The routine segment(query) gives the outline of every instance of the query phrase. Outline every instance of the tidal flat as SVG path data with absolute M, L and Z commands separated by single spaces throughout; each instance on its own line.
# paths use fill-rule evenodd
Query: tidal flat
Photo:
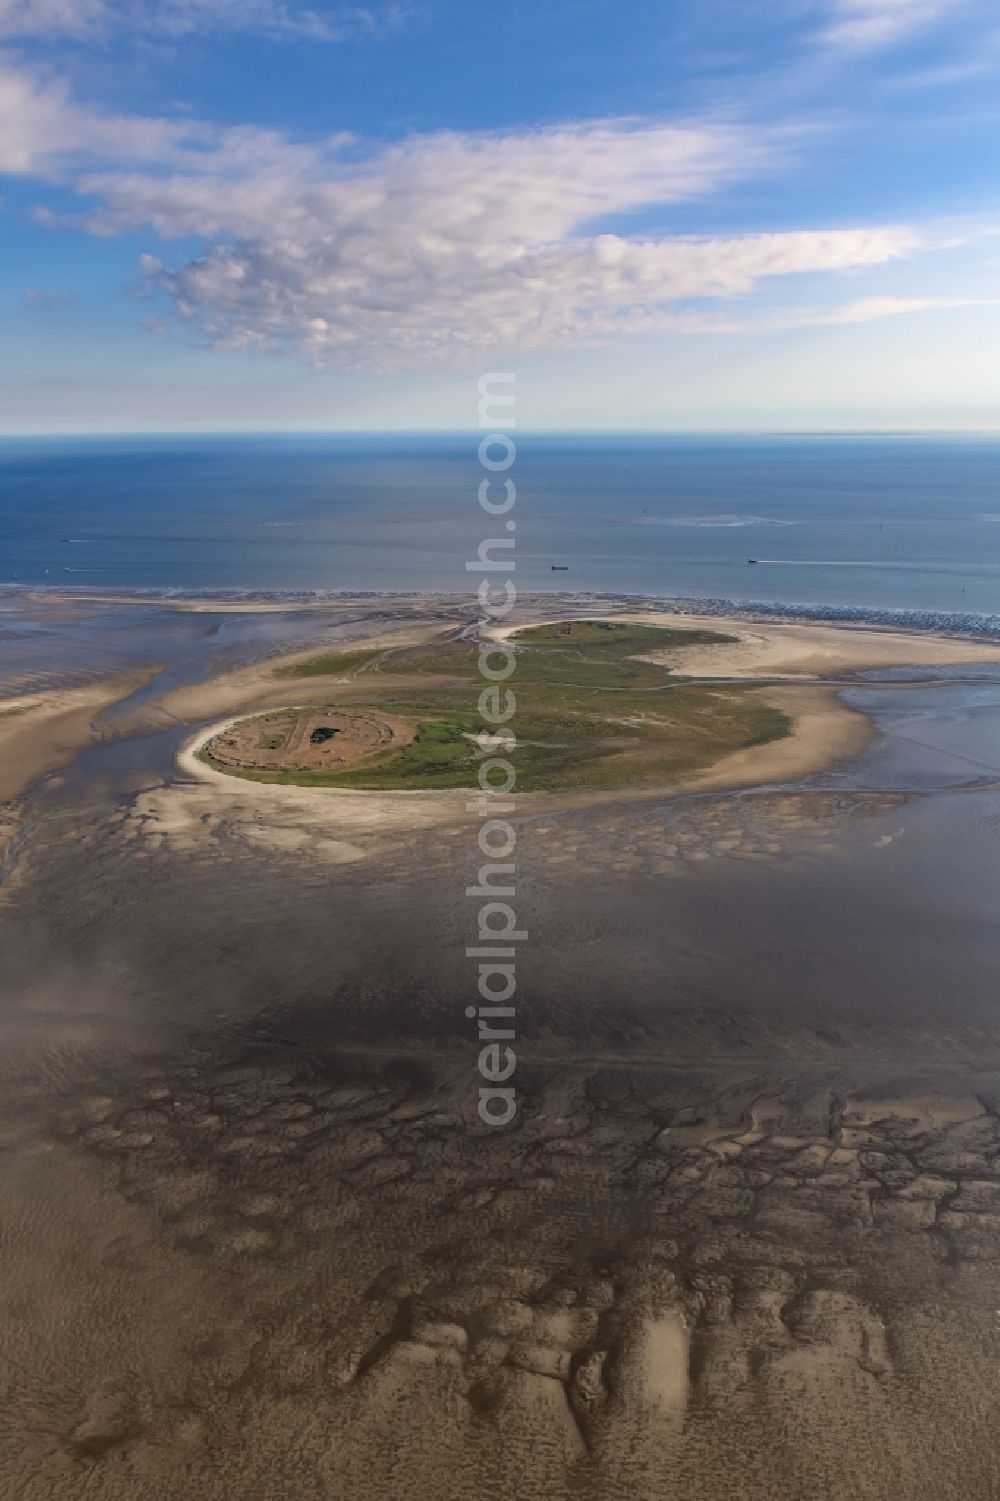
M 307 702 L 358 702 L 345 656 L 428 650 L 470 622 L 465 603 L 447 598 L 346 600 L 317 609 L 177 607 L 33 595 L 0 616 L 0 707 L 41 707 L 0 719 L 0 747 L 17 744 L 0 825 L 3 1058 L 0 1495 L 22 1498 L 450 1500 L 512 1495 L 543 1501 L 986 1497 L 996 1486 L 994 1374 L 1000 1353 L 1000 1030 L 994 887 L 1000 850 L 1000 642 L 700 617 L 695 628 L 729 638 L 679 648 L 673 671 L 751 689 L 789 718 L 791 735 L 706 758 L 663 785 L 541 787 L 518 800 L 518 905 L 531 932 L 518 965 L 518 1119 L 499 1132 L 478 1121 L 469 886 L 482 859 L 461 786 L 401 792 L 254 782 L 203 764 L 197 753 L 218 724 Z M 634 602 L 584 604 L 528 600 L 520 627 L 635 615 Z M 668 629 L 652 607 L 637 623 Z M 330 672 L 296 670 L 326 656 Z

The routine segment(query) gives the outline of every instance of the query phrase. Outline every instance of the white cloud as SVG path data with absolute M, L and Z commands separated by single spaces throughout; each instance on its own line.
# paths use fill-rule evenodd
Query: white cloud
M 74 103 L 64 83 L 45 74 L 15 67 L 0 55 L 0 172 L 14 175 L 43 174 L 51 176 L 74 161 L 98 160 L 110 154 L 119 159 L 130 156 L 146 162 L 167 156 L 183 139 L 183 131 L 168 121 L 135 119 L 126 120 L 90 112 Z
M 210 143 L 175 141 L 171 153 L 184 170 L 168 177 L 141 172 L 92 172 L 80 177 L 81 189 L 102 199 L 102 207 L 89 218 L 92 229 L 107 232 L 146 223 L 162 234 L 275 234 L 302 239 L 370 235 L 376 255 L 385 254 L 391 241 L 417 230 L 425 254 L 461 241 L 503 258 L 510 243 L 557 241 L 575 226 L 605 216 L 689 200 L 771 164 L 776 147 L 765 134 L 726 125 L 661 125 L 630 121 L 596 121 L 507 134 L 440 132 L 364 153 L 353 139 L 338 138 L 313 147 L 295 147 L 262 132 L 226 131 Z
M 147 37 L 181 37 L 219 32 L 241 32 L 269 36 L 295 36 L 318 41 L 337 41 L 352 35 L 372 32 L 395 25 L 404 17 L 402 7 L 392 4 L 372 7 L 343 5 L 335 9 L 317 9 L 299 0 L 0 0 L 0 37 L 10 40 L 53 39 L 97 40 L 115 32 Z
M 45 69 L 18 65 L 0 51 L 0 173 L 37 176 L 80 183 L 82 171 L 106 165 L 117 173 L 132 165 L 159 171 L 171 169 L 202 176 L 213 172 L 232 180 L 242 173 L 300 175 L 320 160 L 318 148 L 291 144 L 279 133 L 251 126 L 221 129 L 196 120 L 112 115 L 86 108 L 73 99 L 65 82 Z M 345 144 L 342 138 L 325 146 Z
M 343 136 L 303 145 L 255 127 L 221 128 L 188 119 L 112 118 L 80 106 L 57 78 L 0 59 L 0 171 L 38 176 L 75 190 L 83 202 L 75 221 L 98 235 L 149 228 L 165 241 L 199 238 L 204 250 L 177 262 L 165 253 L 144 258 L 144 276 L 207 341 L 222 347 L 288 349 L 315 363 L 383 367 L 451 360 L 485 347 L 543 347 L 649 332 L 735 329 L 731 306 L 768 279 L 884 265 L 914 249 L 916 236 L 895 226 L 786 231 L 724 238 L 636 233 L 627 217 L 699 198 L 779 163 L 789 148 L 787 135 L 717 122 L 588 121 L 508 134 L 442 132 L 370 150 Z
M 865 50 L 879 48 L 901 39 L 911 32 L 953 15 L 963 4 L 963 0 L 830 0 L 831 20 L 824 33 L 825 39 L 835 45 L 852 50 Z
M 690 303 L 743 296 L 769 277 L 883 264 L 904 251 L 910 242 L 905 232 L 890 229 L 801 232 L 745 237 L 640 241 L 609 235 L 550 241 L 513 240 L 499 245 L 466 236 L 428 239 L 424 224 L 400 224 L 400 239 L 385 244 L 370 224 L 312 240 L 282 235 L 220 247 L 173 270 L 152 258 L 145 263 L 148 279 L 171 297 L 181 315 L 194 321 L 210 340 L 226 347 L 291 348 L 318 362 L 389 365 L 454 356 L 477 347 L 540 347 L 660 331 L 730 331 L 735 322 L 712 312 L 693 313 Z
M 882 264 L 909 249 L 913 237 L 896 228 L 809 231 L 715 239 L 600 232 L 600 221 L 697 197 L 771 164 L 784 147 L 768 136 L 727 125 L 653 125 L 630 121 L 599 121 L 507 135 L 441 134 L 417 138 L 360 159 L 349 142 L 304 160 L 298 173 L 255 165 L 241 174 L 187 171 L 164 177 L 138 172 L 88 174 L 80 185 L 102 202 L 88 221 L 95 231 L 108 233 L 149 223 L 166 239 L 199 234 L 216 241 L 204 254 L 176 266 L 148 257 L 145 274 L 211 342 L 230 347 L 290 348 L 317 362 L 387 365 L 447 358 L 480 347 L 535 347 L 659 330 L 732 328 L 732 319 L 684 306 L 694 300 L 740 298 L 766 277 Z
M 810 318 L 811 322 L 834 325 L 863 323 L 911 313 L 994 305 L 995 301 L 986 299 L 929 297 L 923 298 L 905 298 L 889 296 L 874 296 L 852 302 L 823 315 Z

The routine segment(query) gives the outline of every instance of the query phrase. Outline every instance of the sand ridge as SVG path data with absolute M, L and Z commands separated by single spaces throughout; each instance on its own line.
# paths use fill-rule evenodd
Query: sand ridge
M 980 641 L 944 633 L 865 626 L 852 623 L 792 622 L 757 622 L 742 616 L 689 614 L 652 608 L 647 611 L 577 611 L 572 614 L 545 616 L 545 623 L 590 618 L 693 630 L 713 631 L 738 638 L 734 641 L 680 648 L 650 654 L 649 659 L 666 663 L 681 674 L 706 678 L 834 678 L 865 671 L 897 667 L 922 667 L 1000 662 L 1000 641 Z M 536 621 L 518 621 L 516 625 L 493 626 L 487 634 L 502 641 Z

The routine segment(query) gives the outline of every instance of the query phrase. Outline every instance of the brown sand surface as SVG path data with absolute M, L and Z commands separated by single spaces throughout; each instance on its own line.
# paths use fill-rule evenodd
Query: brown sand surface
M 250 599 L 214 598 L 210 596 L 176 597 L 157 595 L 128 595 L 93 592 L 78 595 L 70 591 L 47 591 L 43 592 L 25 591 L 23 597 L 29 603 L 42 604 L 46 607 L 65 605 L 75 608 L 93 603 L 121 605 L 124 601 L 130 607 L 145 607 L 170 610 L 180 613 L 218 613 L 247 615 L 354 611 L 360 601 L 378 603 L 378 597 L 365 596 L 299 600 L 293 599 Z M 418 595 L 392 595 L 393 605 L 434 605 L 433 597 Z
M 744 616 L 715 616 L 651 609 L 644 611 L 594 610 L 591 616 L 583 607 L 572 615 L 545 615 L 547 624 L 560 620 L 597 618 L 681 629 L 714 631 L 739 638 L 734 642 L 685 647 L 650 653 L 649 660 L 662 661 L 682 674 L 708 678 L 835 678 L 872 669 L 1000 662 L 1000 643 L 929 631 L 907 631 L 857 625 L 804 622 L 755 622 Z M 520 619 L 516 625 L 495 628 L 491 633 L 500 640 L 534 622 Z
M 169 716 L 187 722 L 230 711 L 281 708 L 294 703 L 317 703 L 341 696 L 345 690 L 355 691 L 358 681 L 366 682 L 366 664 L 329 675 L 288 678 L 279 674 L 326 653 L 348 653 L 353 650 L 387 649 L 421 644 L 442 633 L 441 621 L 424 626 L 412 625 L 397 629 L 379 626 L 372 632 L 356 638 L 332 641 L 323 639 L 305 648 L 271 657 L 259 663 L 169 691 L 159 701 L 159 708 Z M 412 678 L 395 678 L 388 672 L 381 672 L 372 681 L 372 689 L 384 694 L 396 687 L 412 686 Z M 429 675 L 427 681 L 432 684 L 446 681 Z
M 654 659 L 667 662 L 679 672 L 696 676 L 745 678 L 806 677 L 832 678 L 878 668 L 988 663 L 1000 661 L 1000 643 L 979 641 L 940 633 L 893 630 L 848 624 L 838 625 L 794 622 L 750 623 L 743 617 L 714 617 L 652 612 L 611 617 L 680 628 L 714 630 L 739 637 L 736 643 L 700 646 L 656 654 Z
M 121 700 L 144 680 L 144 674 L 130 674 L 71 688 L 64 687 L 0 700 L 0 801 L 11 800 L 20 795 L 31 782 L 53 768 L 67 764 L 79 750 L 99 739 L 101 732 L 96 722 L 100 711 Z
M 864 714 L 845 705 L 834 688 L 811 684 L 758 689 L 758 697 L 788 715 L 792 722 L 792 732 L 785 738 L 739 751 L 722 758 L 704 772 L 692 779 L 689 785 L 700 787 L 735 787 L 790 781 L 825 770 L 860 754 L 874 739 L 872 725 Z

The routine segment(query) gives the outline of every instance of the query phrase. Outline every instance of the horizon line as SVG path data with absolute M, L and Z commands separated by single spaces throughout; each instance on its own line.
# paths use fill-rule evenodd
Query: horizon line
M 465 427 L 250 428 L 59 429 L 36 431 L 0 430 L 0 442 L 35 441 L 73 439 L 173 439 L 252 438 L 467 437 L 479 431 L 478 424 Z M 860 428 L 852 427 L 608 427 L 519 427 L 517 433 L 531 437 L 792 437 L 1000 437 L 1000 424 L 993 426 L 959 427 L 940 426 Z M 495 426 L 506 426 L 502 419 Z

